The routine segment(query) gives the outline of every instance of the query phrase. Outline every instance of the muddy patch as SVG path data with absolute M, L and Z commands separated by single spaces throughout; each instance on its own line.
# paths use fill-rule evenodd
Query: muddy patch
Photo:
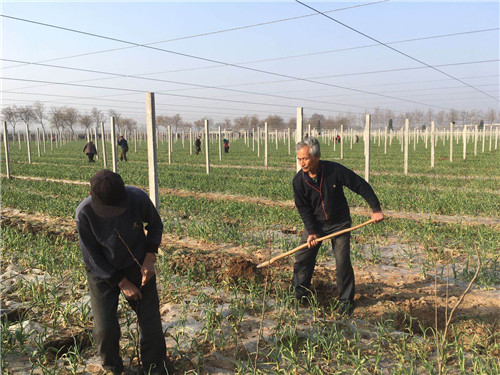
M 227 277 L 235 281 L 242 279 L 250 281 L 258 281 L 262 280 L 262 272 L 258 269 L 256 264 L 250 260 L 242 257 L 233 257 L 229 262 L 227 272 Z

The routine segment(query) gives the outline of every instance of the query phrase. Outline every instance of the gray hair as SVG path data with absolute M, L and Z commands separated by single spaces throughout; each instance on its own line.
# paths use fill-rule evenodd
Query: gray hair
M 317 138 L 313 137 L 308 137 L 301 141 L 296 144 L 296 151 L 297 151 L 306 146 L 309 147 L 309 152 L 310 156 L 314 158 L 316 157 L 320 157 L 321 155 L 319 142 L 318 142 Z

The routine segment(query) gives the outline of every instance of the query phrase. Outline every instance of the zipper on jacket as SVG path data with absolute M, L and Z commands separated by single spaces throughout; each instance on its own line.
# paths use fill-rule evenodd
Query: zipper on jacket
M 322 165 L 322 172 L 320 184 L 318 189 L 309 183 L 306 178 L 304 178 L 305 182 L 312 188 L 317 191 L 318 191 L 320 198 L 322 207 L 325 217 L 325 218 L 327 221 L 329 220 L 326 211 L 322 195 L 321 189 L 324 176 L 324 165 Z

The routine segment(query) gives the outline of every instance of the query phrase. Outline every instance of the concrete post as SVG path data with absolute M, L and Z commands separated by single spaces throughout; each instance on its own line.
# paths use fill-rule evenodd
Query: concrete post
M 5 153 L 4 160 L 5 158 L 5 163 L 6 175 L 9 180 L 11 177 L 10 172 L 9 143 L 8 132 L 7 125 L 6 121 L 2 121 L 3 125 L 3 136 Z
M 366 114 L 366 120 L 364 135 L 364 143 L 365 165 L 365 179 L 368 183 L 369 181 L 370 167 L 370 136 L 371 120 L 371 116 L 370 114 Z
M 97 127 L 94 127 L 94 135 L 95 141 L 96 153 L 98 150 L 98 144 L 97 131 Z M 99 158 L 97 152 L 95 156 L 97 161 Z
M 157 135 L 154 93 L 150 92 L 145 93 L 146 117 L 147 150 L 148 152 L 148 166 L 149 188 L 149 197 L 158 211 L 159 209 L 159 190 L 158 179 L 157 156 L 157 141 L 156 137 Z
M 403 139 L 404 147 L 404 174 L 407 175 L 408 173 L 408 156 L 409 136 L 409 120 L 407 119 L 405 120 L 404 137 L 404 141 Z
M 463 128 L 463 160 L 466 160 L 466 156 L 467 142 L 467 125 L 464 125 Z
M 206 164 L 206 172 L 208 176 L 210 173 L 210 168 L 209 149 L 209 124 L 207 119 L 205 119 L 205 144 Z
M 189 139 L 190 151 L 190 155 L 192 155 L 193 150 L 192 145 L 193 147 L 193 139 L 192 128 L 190 128 L 189 131 Z
M 37 145 L 38 157 L 42 156 L 41 155 L 40 138 L 40 132 L 38 127 L 36 130 L 36 137 Z
M 434 168 L 435 164 L 435 144 L 434 140 L 435 134 L 435 124 L 433 120 L 431 123 L 431 168 Z
M 264 125 L 265 141 L 265 150 L 264 165 L 267 170 L 268 168 L 268 140 L 269 136 L 268 131 L 268 125 L 266 121 Z
M 260 127 L 257 127 L 257 156 L 260 157 L 260 142 L 261 144 L 260 138 L 260 134 L 261 132 Z
M 478 136 L 478 126 L 476 125 L 474 125 L 474 156 L 478 155 L 477 154 L 477 150 Z
M 343 124 L 341 124 L 340 133 L 340 157 L 342 161 L 344 157 L 344 134 L 343 130 L 344 128 Z
M 172 136 L 171 125 L 168 125 L 167 130 L 168 142 L 167 140 L 168 154 L 168 164 L 170 165 L 172 162 Z
M 301 142 L 303 138 L 303 107 L 297 107 L 297 114 L 295 138 L 295 143 Z M 296 170 L 297 172 L 302 169 L 299 163 L 297 159 L 296 161 Z
M 115 124 L 115 117 L 111 116 L 110 121 L 110 127 L 111 143 L 112 163 L 112 171 L 116 173 L 117 173 L 117 166 L 116 145 Z
M 27 147 L 28 159 L 28 163 L 31 164 L 31 155 L 30 140 L 30 136 L 28 124 L 26 124 L 26 139 Z
M 454 131 L 453 126 L 453 122 L 450 122 L 450 158 L 450 162 L 453 162 L 453 135 Z
M 100 122 L 101 134 L 101 140 L 102 146 L 103 152 L 102 150 L 103 163 L 103 167 L 106 168 L 107 168 L 107 161 L 106 152 L 105 139 L 105 135 L 104 126 L 103 122 Z
M 222 161 L 222 145 L 221 132 L 221 128 L 219 125 L 218 130 L 218 145 L 219 157 L 219 161 Z
M 291 141 L 290 128 L 287 129 L 288 145 L 288 153 L 290 156 L 291 152 Z

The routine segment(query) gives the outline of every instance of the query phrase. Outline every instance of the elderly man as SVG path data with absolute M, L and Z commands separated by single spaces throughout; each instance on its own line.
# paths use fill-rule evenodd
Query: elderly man
M 372 188 L 366 181 L 349 169 L 335 162 L 320 160 L 320 146 L 317 138 L 307 138 L 296 145 L 297 159 L 301 169 L 295 176 L 293 180 L 293 187 L 295 204 L 305 226 L 302 243 L 308 243 L 308 248 L 296 253 L 292 284 L 295 291 L 295 297 L 306 304 L 317 255 L 321 243 L 317 241 L 318 238 L 350 227 L 351 223 L 350 211 L 343 190 L 344 185 L 363 197 L 372 209 L 372 218 L 376 223 L 384 219 L 379 201 Z M 355 284 L 354 273 L 350 259 L 350 232 L 331 239 L 336 261 L 336 279 L 341 311 L 347 314 L 352 313 L 354 306 Z
M 98 351 L 103 360 L 103 366 L 115 374 L 121 374 L 124 368 L 119 346 L 120 328 L 117 316 L 118 299 L 121 291 L 137 315 L 141 334 L 141 356 L 143 368 L 146 374 L 167 374 L 166 348 L 159 311 L 159 300 L 157 291 L 154 265 L 162 235 L 163 225 L 160 216 L 146 193 L 138 188 L 125 185 L 120 175 L 105 169 L 96 173 L 90 180 L 90 196 L 84 199 L 76 209 L 76 223 L 79 236 L 80 247 L 86 268 L 94 325 L 93 332 Z M 144 231 L 144 221 L 146 224 L 147 236 Z

